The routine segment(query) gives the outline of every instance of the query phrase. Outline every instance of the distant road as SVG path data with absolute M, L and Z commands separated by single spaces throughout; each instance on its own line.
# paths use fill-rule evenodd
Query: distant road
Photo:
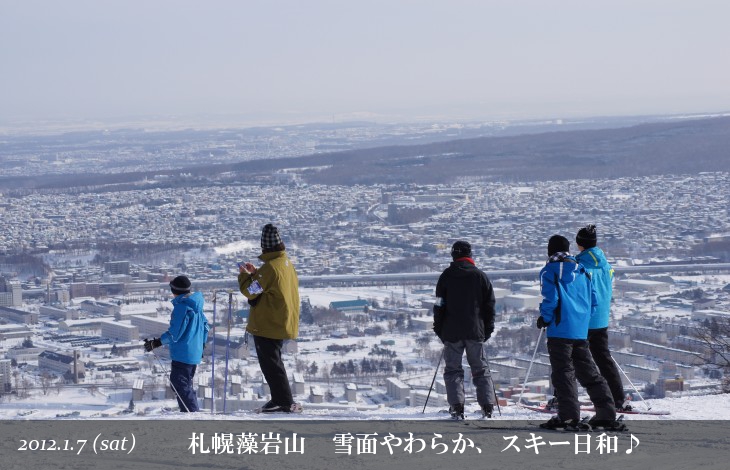
M 301 287 L 328 287 L 351 286 L 384 285 L 392 284 L 397 285 L 406 283 L 411 284 L 426 283 L 435 285 L 441 272 L 422 273 L 370 274 L 321 275 L 317 276 L 299 276 L 299 283 Z M 730 263 L 710 263 L 706 264 L 649 265 L 631 266 L 615 266 L 615 273 L 619 275 L 628 274 L 656 274 L 660 273 L 673 274 L 702 273 L 730 273 Z M 492 280 L 504 278 L 520 280 L 537 280 L 539 268 L 503 270 L 487 270 L 486 272 Z M 238 286 L 236 278 L 229 279 L 203 280 L 193 281 L 193 289 L 201 291 L 217 289 L 226 290 L 237 290 Z M 164 289 L 168 287 L 167 283 L 162 285 Z M 128 284 L 128 288 L 134 286 Z

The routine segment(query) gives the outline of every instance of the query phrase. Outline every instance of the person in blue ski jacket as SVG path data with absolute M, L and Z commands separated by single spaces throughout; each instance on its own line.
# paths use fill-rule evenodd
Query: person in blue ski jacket
M 614 270 L 608 262 L 604 253 L 597 245 L 597 231 L 595 225 L 589 225 L 579 230 L 576 236 L 576 243 L 580 252 L 576 257 L 579 264 L 584 267 L 591 277 L 596 293 L 597 301 L 596 312 L 591 318 L 588 329 L 588 340 L 591 353 L 602 375 L 606 379 L 612 394 L 617 411 L 630 411 L 632 406 L 624 403 L 625 395 L 619 370 L 611 355 L 608 344 L 608 335 L 607 331 L 609 326 Z
M 543 299 L 539 307 L 540 315 L 537 321 L 537 328 L 547 328 L 547 343 L 552 372 L 551 377 L 558 405 L 558 414 L 540 427 L 551 429 L 561 428 L 578 429 L 580 425 L 580 409 L 576 379 L 587 391 L 596 411 L 592 424 L 600 426 L 611 427 L 616 421 L 616 412 L 608 385 L 600 373 L 589 351 L 587 339 L 589 323 L 597 305 L 595 289 L 586 271 L 569 252 L 569 240 L 559 235 L 553 235 L 548 242 L 548 262 L 540 271 L 541 292 Z
M 597 304 L 596 292 L 586 272 L 566 250 L 565 252 L 554 252 L 550 260 L 540 271 L 541 294 L 543 299 L 540 305 L 540 313 L 547 328 L 547 337 L 583 340 L 587 338 L 587 332 L 592 316 L 595 311 Z
M 170 284 L 171 291 L 174 296 L 172 300 L 173 308 L 171 315 L 169 329 L 158 338 L 145 341 L 144 347 L 148 352 L 163 345 L 168 345 L 171 359 L 170 383 L 176 396 L 181 412 L 194 412 L 199 410 L 193 379 L 198 365 L 201 361 L 209 330 L 209 325 L 203 311 L 204 300 L 202 294 L 198 292 L 191 292 L 191 281 L 185 276 L 177 276 Z

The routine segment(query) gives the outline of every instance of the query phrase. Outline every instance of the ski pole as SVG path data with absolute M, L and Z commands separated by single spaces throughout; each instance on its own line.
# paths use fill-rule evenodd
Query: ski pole
M 182 399 L 175 387 L 170 377 L 170 374 L 165 367 L 157 354 L 152 349 L 151 351 L 159 363 L 167 377 L 168 381 L 176 396 L 179 402 L 182 403 L 186 411 L 187 412 L 191 412 L 190 411 L 186 403 Z
M 529 365 L 520 395 L 518 402 L 518 404 L 522 404 L 522 399 L 528 378 L 533 364 L 538 350 L 544 329 L 545 328 L 541 328 L 540 331 L 535 348 L 532 358 Z
M 496 389 L 493 378 L 492 381 L 492 386 L 496 405 L 500 416 L 502 415 L 498 397 L 496 391 Z M 491 377 L 491 367 L 488 359 L 486 353 L 484 355 L 485 360 L 487 363 L 488 370 L 490 374 L 490 379 Z
M 215 347 L 216 317 L 217 295 L 217 291 L 213 291 L 213 317 L 212 340 L 212 351 L 211 360 L 212 368 L 211 389 L 212 393 L 211 414 L 215 414 Z
M 443 348 L 438 362 L 431 385 L 429 389 L 422 413 L 422 414 L 425 413 L 425 410 L 430 397 L 431 392 L 440 366 L 441 361 L 443 360 L 444 354 L 444 350 Z
M 493 389 L 495 400 L 500 417 L 502 416 L 501 412 L 501 408 L 499 404 L 499 400 L 496 392 L 496 388 L 494 384 L 494 381 L 492 380 Z
M 651 410 L 651 407 L 646 401 L 628 376 L 618 363 L 615 358 L 611 357 L 618 368 L 623 374 L 626 379 L 628 380 L 635 392 L 636 392 L 647 407 L 648 410 Z
M 228 310 L 227 327 L 226 350 L 224 381 L 223 411 L 223 414 L 226 414 L 226 405 L 228 378 L 228 367 L 229 359 L 230 339 L 231 326 L 232 306 L 232 301 L 233 293 L 229 291 L 229 303 Z

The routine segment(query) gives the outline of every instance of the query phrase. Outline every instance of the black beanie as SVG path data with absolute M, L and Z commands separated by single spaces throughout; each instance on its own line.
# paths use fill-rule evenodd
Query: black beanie
M 451 255 L 453 259 L 456 259 L 466 257 L 471 257 L 471 246 L 468 242 L 464 241 L 456 241 L 453 245 L 451 251 Z
M 191 283 L 187 276 L 182 275 L 176 277 L 170 282 L 170 286 L 172 293 L 177 295 L 189 293 L 191 289 Z
M 548 246 L 548 256 L 551 256 L 559 252 L 569 252 L 569 243 L 568 239 L 560 235 L 554 235 L 549 239 Z
M 591 248 L 596 246 L 597 242 L 597 233 L 595 225 L 590 224 L 582 228 L 578 232 L 576 238 L 576 243 L 584 248 Z

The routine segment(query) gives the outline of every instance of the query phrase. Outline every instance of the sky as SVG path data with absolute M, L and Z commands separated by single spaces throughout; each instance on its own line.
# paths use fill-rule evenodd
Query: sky
M 0 122 L 97 119 L 110 120 L 149 116 L 171 116 L 204 119 L 211 116 L 244 116 L 252 120 L 285 121 L 314 119 L 343 120 L 356 118 L 405 119 L 436 117 L 494 119 L 717 112 L 730 110 L 730 65 L 726 50 L 730 40 L 730 2 L 723 0 L 618 0 L 607 2 L 576 0 L 446 0 L 304 0 L 106 0 L 0 0 Z

